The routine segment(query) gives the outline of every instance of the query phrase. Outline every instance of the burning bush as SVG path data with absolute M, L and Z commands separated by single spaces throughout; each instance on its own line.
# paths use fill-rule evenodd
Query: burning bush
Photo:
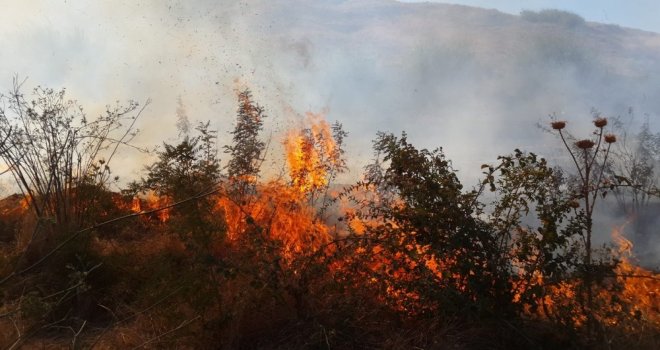
M 261 139 L 265 110 L 254 101 L 249 90 L 240 93 L 232 143 L 224 148 L 230 159 L 224 169 L 220 168 L 215 135 L 206 122 L 191 135 L 187 127 L 178 143 L 164 144 L 154 163 L 146 168 L 146 178 L 134 183 L 124 196 L 79 185 L 69 193 L 74 201 L 84 194 L 88 207 L 79 209 L 103 222 L 75 232 L 81 239 L 54 241 L 55 250 L 37 251 L 32 259 L 38 262 L 25 268 L 23 252 L 11 252 L 4 260 L 17 269 L 3 268 L 0 341 L 11 346 L 30 345 L 30 336 L 76 346 L 119 348 L 153 345 L 158 347 L 291 348 L 327 347 L 336 348 L 433 348 L 445 343 L 458 348 L 522 348 L 617 345 L 632 341 L 639 347 L 653 348 L 659 336 L 658 275 L 635 266 L 629 256 L 630 243 L 618 235 L 619 249 L 597 251 L 591 247 L 593 203 L 618 183 L 615 178 L 607 178 L 604 166 L 615 136 L 605 133 L 606 123 L 596 118 L 596 137 L 577 144 L 567 135 L 565 121 L 555 121 L 551 128 L 560 135 L 577 168 L 577 184 L 535 154 L 515 150 L 513 154 L 499 157 L 497 165 L 483 165 L 484 179 L 474 190 L 465 190 L 442 150 L 417 149 L 406 138 L 379 132 L 374 143 L 375 162 L 367 166 L 363 179 L 337 195 L 330 185 L 346 167 L 343 144 L 346 133 L 340 124 L 329 124 L 319 115 L 309 113 L 304 125 L 289 131 L 283 141 L 289 178 L 267 179 L 261 173 L 266 144 Z M 122 234 L 112 234 L 110 227 L 120 222 Z M 483 203 L 487 189 L 492 191 L 491 203 Z M 62 330 L 73 330 L 73 339 Z

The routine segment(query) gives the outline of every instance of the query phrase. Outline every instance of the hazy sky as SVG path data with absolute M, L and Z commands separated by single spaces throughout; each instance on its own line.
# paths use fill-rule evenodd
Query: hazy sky
M 660 33 L 660 1 L 656 0 L 540 0 L 458 0 L 444 1 L 434 0 L 428 2 L 451 3 L 488 8 L 493 8 L 503 12 L 518 14 L 522 10 L 538 10 L 551 8 L 569 11 L 580 15 L 589 21 L 613 24 Z M 402 2 L 425 2 L 427 1 L 403 0 L 398 0 Z
M 191 120 L 209 120 L 219 131 L 221 145 L 228 141 L 236 109 L 235 90 L 250 87 L 256 100 L 267 109 L 273 154 L 281 141 L 281 132 L 303 121 L 306 112 L 325 113 L 329 121 L 341 121 L 349 132 L 349 161 L 355 178 L 371 155 L 371 141 L 377 131 L 408 132 L 411 142 L 420 147 L 442 147 L 463 174 L 480 175 L 479 165 L 516 148 L 551 153 L 545 145 L 557 145 L 554 139 L 545 138 L 535 125 L 555 112 L 587 127 L 591 119 L 590 108 L 596 107 L 609 116 L 624 113 L 630 105 L 642 114 L 660 116 L 660 36 L 599 26 L 551 31 L 516 17 L 488 11 L 442 6 L 414 6 L 389 0 L 338 1 L 334 0 L 248 0 L 220 2 L 216 0 L 133 0 L 93 1 L 75 0 L 24 0 L 4 3 L 0 15 L 0 37 L 4 38 L 0 58 L 0 92 L 9 89 L 13 75 L 28 79 L 25 86 L 65 87 L 93 116 L 107 103 L 130 99 L 154 101 L 138 123 L 142 132 L 136 141 L 147 147 L 176 138 L 175 117 L 179 96 Z M 659 9 L 655 1 L 560 1 L 465 0 L 460 3 L 517 14 L 522 9 L 559 8 L 574 12 L 589 20 L 651 30 Z M 129 177 L 139 176 L 146 159 L 137 158 L 133 166 L 116 169 Z
M 355 180 L 372 157 L 371 142 L 378 130 L 398 134 L 405 130 L 415 147 L 442 148 L 468 189 L 478 182 L 481 163 L 496 163 L 498 155 L 509 154 L 516 148 L 541 154 L 555 164 L 570 161 L 555 136 L 542 132 L 537 123 L 548 125 L 550 114 L 569 121 L 570 130 L 580 137 L 588 137 L 592 131 L 593 107 L 607 116 L 625 115 L 631 107 L 640 117 L 647 114 L 658 129 L 660 122 L 660 35 L 596 24 L 564 24 L 560 13 L 540 23 L 516 16 L 522 9 L 556 8 L 573 12 L 590 21 L 660 32 L 660 0 L 561 0 L 551 1 L 457 0 L 453 3 L 496 9 L 509 14 L 455 6 L 403 4 L 392 0 L 251 0 L 229 1 L 207 0 L 22 0 L 2 2 L 0 14 L 0 92 L 10 89 L 14 75 L 27 79 L 24 93 L 37 84 L 55 88 L 66 87 L 69 96 L 78 100 L 92 117 L 103 110 L 105 105 L 130 99 L 153 101 L 136 125 L 142 130 L 135 142 L 143 148 L 177 140 L 176 119 L 179 97 L 191 122 L 209 120 L 219 134 L 219 145 L 230 143 L 236 108 L 236 90 L 249 88 L 270 117 L 265 120 L 270 154 L 276 159 L 264 166 L 278 173 L 283 168 L 281 144 L 287 129 L 304 125 L 306 112 L 325 114 L 327 121 L 341 121 L 349 133 L 347 158 L 351 171 L 341 182 Z M 155 156 L 140 154 L 123 147 L 111 168 L 126 181 L 144 176 L 143 166 L 153 161 Z

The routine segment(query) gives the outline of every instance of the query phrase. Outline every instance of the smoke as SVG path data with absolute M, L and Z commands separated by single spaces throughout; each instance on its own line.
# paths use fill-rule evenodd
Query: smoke
M 387 0 L 354 1 L 252 0 L 221 2 L 210 0 L 156 0 L 93 2 L 78 0 L 41 2 L 36 0 L 6 3 L 0 16 L 0 34 L 4 38 L 0 58 L 0 80 L 7 88 L 15 74 L 29 78 L 26 87 L 41 84 L 52 87 L 65 87 L 93 116 L 114 100 L 154 100 L 140 120 L 139 146 L 147 147 L 177 138 L 177 111 L 179 98 L 185 102 L 185 112 L 191 122 L 208 119 L 219 132 L 221 145 L 228 143 L 236 108 L 235 90 L 248 87 L 267 112 L 267 134 L 271 136 L 272 154 L 277 152 L 286 129 L 299 121 L 306 111 L 327 111 L 326 119 L 340 121 L 350 134 L 347 140 L 350 172 L 344 181 L 356 178 L 371 155 L 371 140 L 377 131 L 408 132 L 410 141 L 423 148 L 443 147 L 468 187 L 480 176 L 479 166 L 517 148 L 533 151 L 560 163 L 565 157 L 557 140 L 535 127 L 553 113 L 568 120 L 573 130 L 590 132 L 591 108 L 598 108 L 605 116 L 624 115 L 629 107 L 652 116 L 660 116 L 660 35 L 613 26 L 580 21 L 563 12 L 527 13 L 525 18 L 477 8 L 436 4 L 405 4 Z M 117 170 L 127 179 L 138 176 L 147 157 L 127 153 L 124 158 L 139 160 Z

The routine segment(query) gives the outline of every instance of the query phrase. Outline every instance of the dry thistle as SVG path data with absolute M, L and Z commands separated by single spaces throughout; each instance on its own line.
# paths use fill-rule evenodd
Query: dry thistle
M 578 148 L 583 149 L 588 149 L 592 148 L 595 144 L 592 140 L 585 139 L 583 140 L 577 141 L 575 144 Z
M 566 122 L 564 121 L 555 121 L 551 123 L 552 128 L 556 130 L 561 130 L 566 127 Z
M 616 135 L 612 134 L 606 134 L 604 137 L 605 142 L 610 144 L 616 142 Z
M 599 128 L 602 128 L 606 126 L 608 122 L 606 118 L 598 117 L 600 118 L 598 118 L 594 120 L 594 125 Z

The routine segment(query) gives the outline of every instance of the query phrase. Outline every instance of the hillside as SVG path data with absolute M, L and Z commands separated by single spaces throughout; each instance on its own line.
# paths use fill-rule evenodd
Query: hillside
M 72 0 L 56 4 L 8 5 L 0 16 L 0 34 L 8 38 L 0 78 L 13 68 L 45 85 L 39 86 L 15 76 L 0 97 L 0 171 L 13 195 L 0 200 L 0 348 L 97 349 L 654 349 L 660 348 L 660 280 L 657 237 L 659 197 L 660 34 L 588 22 L 573 13 L 551 10 L 514 15 L 465 6 L 389 1 L 292 0 L 91 2 Z
M 543 154 L 557 154 L 556 150 L 548 150 L 542 131 L 533 132 L 534 124 L 553 113 L 581 120 L 586 124 L 591 118 L 590 109 L 595 108 L 609 116 L 626 115 L 630 106 L 640 115 L 660 115 L 660 88 L 657 83 L 660 76 L 660 35 L 642 31 L 595 23 L 573 23 L 562 20 L 562 12 L 539 21 L 472 7 L 437 4 L 404 4 L 391 1 L 371 1 L 366 4 L 359 2 L 299 2 L 268 6 L 268 40 L 276 43 L 265 50 L 275 54 L 274 67 L 283 70 L 278 75 L 293 85 L 292 95 L 303 86 L 312 90 L 311 95 L 326 104 L 331 114 L 344 122 L 354 134 L 368 135 L 375 129 L 404 130 L 424 146 L 441 144 L 468 176 L 475 173 L 480 161 L 523 145 L 530 145 Z M 357 149 L 366 149 L 368 143 L 354 141 Z M 464 144 L 465 139 L 480 140 L 469 145 Z
M 67 87 L 82 100 L 95 102 L 108 96 L 122 100 L 156 98 L 141 122 L 141 142 L 148 146 L 175 135 L 177 100 L 180 96 L 190 118 L 211 118 L 225 139 L 235 105 L 227 98 L 235 88 L 249 85 L 272 117 L 297 124 L 306 111 L 326 111 L 329 119 L 342 121 L 353 137 L 348 140 L 353 168 L 370 156 L 368 149 L 375 130 L 399 131 L 405 129 L 414 141 L 425 147 L 443 146 L 460 170 L 463 178 L 474 179 L 482 162 L 521 146 L 552 157 L 560 156 L 548 137 L 533 126 L 555 112 L 588 125 L 593 107 L 607 116 L 626 115 L 632 106 L 638 120 L 648 113 L 655 124 L 660 114 L 660 34 L 576 20 L 561 13 L 545 18 L 524 18 L 491 10 L 456 5 L 403 3 L 387 0 L 351 1 L 280 1 L 250 0 L 220 7 L 215 1 L 197 0 L 166 2 L 137 1 L 110 6 L 87 3 L 41 8 L 49 23 L 61 23 L 56 29 L 23 25 L 30 17 L 15 16 L 3 32 L 9 40 L 0 57 L 6 63 L 0 77 L 8 82 L 16 72 L 36 83 Z M 49 65 L 33 64 L 29 58 L 43 55 L 44 47 L 50 58 Z M 270 120 L 266 126 L 276 131 L 287 128 Z M 126 168 L 140 170 L 140 163 Z M 149 126 L 158 123 L 158 132 Z

